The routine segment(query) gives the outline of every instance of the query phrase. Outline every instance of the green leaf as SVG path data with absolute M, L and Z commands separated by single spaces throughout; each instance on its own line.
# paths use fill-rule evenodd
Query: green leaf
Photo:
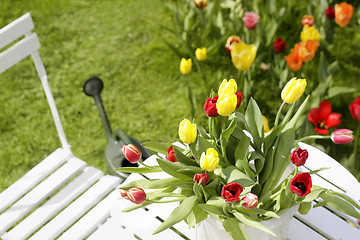
M 249 131 L 253 138 L 255 145 L 260 149 L 262 144 L 262 140 L 264 135 L 262 115 L 260 110 L 257 104 L 253 98 L 251 98 L 248 105 L 245 115 L 246 123 Z
M 155 152 L 157 152 L 165 155 L 169 154 L 167 152 L 168 148 L 172 145 L 171 143 L 167 143 L 153 142 L 146 142 L 141 144 L 143 145 L 143 146 Z
M 287 131 L 288 129 L 293 128 L 297 125 L 296 124 L 301 116 L 302 116 L 305 111 L 306 110 L 309 99 L 309 95 L 308 95 L 299 108 L 293 117 L 286 125 L 282 131 L 283 132 Z
M 160 168 L 161 167 L 155 166 L 150 168 L 142 167 L 123 167 L 114 169 L 114 171 L 117 171 L 131 173 L 149 173 L 160 172 L 164 171 Z
M 235 151 L 234 150 L 235 165 L 241 170 L 244 168 L 242 163 L 246 161 L 246 164 L 248 164 L 247 162 L 247 158 L 249 150 L 250 142 L 250 138 L 248 138 L 241 130 L 242 136 L 238 141 L 238 144 Z
M 190 214 L 197 201 L 197 200 L 196 196 L 192 196 L 187 198 L 179 205 L 179 206 L 175 208 L 168 218 L 155 230 L 153 234 L 155 234 L 165 230 L 166 229 L 183 220 Z
M 136 180 L 127 184 L 126 185 L 121 187 L 121 189 L 129 189 L 133 187 L 140 187 L 146 189 L 161 189 L 172 185 L 176 186 L 176 184 L 182 183 L 186 182 L 182 179 L 172 178 L 166 178 L 164 179 L 144 179 Z
M 192 179 L 193 177 L 190 172 L 190 174 L 185 172 L 181 173 L 177 171 L 184 167 L 187 166 L 179 162 L 171 162 L 167 160 L 161 159 L 157 159 L 157 161 L 159 165 L 163 170 L 164 171 L 173 176 L 176 178 L 185 179 Z
M 307 195 L 303 198 L 302 202 L 311 202 L 319 197 L 321 197 L 319 196 L 327 190 L 325 189 L 315 189 L 317 190 L 313 190 Z
M 226 180 L 225 180 L 227 183 L 232 182 L 236 182 L 240 184 L 241 186 L 246 187 L 247 187 L 252 185 L 256 183 L 248 176 L 242 172 L 237 168 L 234 166 L 229 166 L 224 169 L 223 168 L 223 173 L 226 177 Z
M 360 219 L 360 213 L 356 211 L 354 207 L 348 202 L 336 195 L 330 193 L 330 194 L 325 192 L 325 193 L 322 194 L 321 197 L 324 201 L 328 205 L 333 208 L 358 219 Z
M 201 136 L 206 139 L 212 139 L 210 137 L 205 130 L 201 125 L 197 125 L 197 128 Z
M 259 182 L 262 186 L 263 185 L 270 175 L 272 171 L 273 167 L 273 163 L 277 145 L 278 142 L 276 142 L 276 143 L 270 150 L 267 155 L 263 169 L 260 173 L 259 176 Z
M 300 208 L 299 206 L 298 212 L 303 215 L 305 215 L 310 211 L 312 203 L 310 202 L 304 202 L 300 203 Z
M 216 205 L 204 204 L 199 204 L 198 206 L 210 214 L 218 216 L 227 217 L 224 213 L 223 211 L 223 207 L 215 206 Z
M 358 90 L 357 88 L 347 87 L 335 86 L 337 87 L 332 87 L 328 89 L 328 98 L 332 98 L 339 95 L 353 93 L 357 91 Z
M 197 162 L 184 154 L 179 150 L 175 147 L 174 148 L 173 147 L 174 151 L 174 152 L 177 159 L 179 163 L 180 162 L 188 166 L 198 166 Z
M 190 228 L 194 228 L 196 225 L 198 223 L 208 218 L 209 216 L 209 214 L 201 208 L 200 209 L 199 204 L 196 204 L 191 212 L 188 216 L 186 220 L 186 221 Z
M 253 220 L 245 215 L 242 214 L 235 210 L 232 212 L 236 218 L 240 221 L 245 224 L 263 231 L 272 235 L 276 237 L 276 234 L 275 234 L 269 229 L 261 224 L 260 222 L 256 221 Z
M 336 195 L 344 199 L 354 206 L 360 210 L 360 206 L 358 202 L 355 202 L 352 198 L 347 195 L 343 193 L 337 192 L 329 189 L 328 191 L 327 189 L 327 193 L 334 195 Z
M 223 226 L 224 228 L 230 235 L 234 240 L 249 240 L 249 237 L 246 231 L 244 224 L 238 221 L 238 219 L 234 218 L 228 218 L 223 221 Z

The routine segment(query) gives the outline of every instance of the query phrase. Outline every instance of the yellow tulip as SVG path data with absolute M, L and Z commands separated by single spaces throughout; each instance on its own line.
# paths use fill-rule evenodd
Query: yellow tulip
M 304 43 L 305 42 L 308 40 L 318 40 L 322 37 L 321 36 L 319 32 L 315 27 L 316 26 L 311 26 L 305 25 L 303 28 L 302 32 L 300 34 L 301 39 Z
M 189 144 L 194 142 L 197 136 L 197 129 L 196 124 L 192 124 L 189 119 L 185 119 L 181 121 L 179 125 L 179 132 L 178 130 L 180 140 L 184 142 L 185 143 Z
M 190 73 L 192 68 L 192 59 L 190 58 L 188 59 L 182 58 L 180 64 L 180 69 L 181 73 L 185 75 Z
M 235 80 L 234 79 L 230 79 L 228 82 L 227 79 L 224 79 L 220 85 L 218 90 L 218 94 L 219 96 L 225 94 L 235 94 L 237 90 L 237 84 Z
M 233 112 L 236 108 L 237 104 L 237 95 L 235 94 L 223 94 L 221 95 L 220 95 L 216 103 L 216 107 L 218 111 L 219 115 L 223 116 L 227 116 Z
M 236 42 L 235 41 L 232 45 L 231 51 L 231 55 L 232 61 L 235 67 L 239 70 L 248 70 L 252 64 L 256 56 L 256 50 L 257 52 L 255 45 L 247 45 L 243 42 L 238 43 Z
M 200 166 L 202 169 L 211 172 L 209 171 L 214 171 L 214 169 L 216 169 L 219 163 L 219 161 L 218 152 L 213 148 L 208 148 L 206 151 L 206 155 L 205 152 L 203 152 L 200 158 Z
M 293 103 L 301 97 L 301 96 L 304 92 L 307 84 L 306 79 L 297 79 L 296 77 L 294 78 L 293 78 L 286 84 L 281 93 L 281 96 L 284 102 L 285 101 L 287 103 Z
M 205 47 L 203 48 L 197 48 L 195 52 L 195 55 L 198 61 L 202 61 L 206 60 L 206 49 Z
M 273 129 L 270 129 L 269 126 L 268 119 L 264 116 L 262 116 L 263 124 L 264 128 L 264 132 L 267 133 L 271 132 Z

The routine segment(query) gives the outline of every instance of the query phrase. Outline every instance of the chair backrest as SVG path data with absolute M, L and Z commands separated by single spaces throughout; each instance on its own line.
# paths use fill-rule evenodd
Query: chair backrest
M 70 151 L 70 147 L 67 141 L 63 127 L 55 103 L 48 81 L 47 75 L 39 54 L 38 51 L 40 44 L 37 34 L 32 32 L 34 25 L 30 13 L 26 13 L 26 14 L 4 27 L 0 31 L 0 50 L 21 38 L 24 38 L 0 53 L 0 73 L 5 71 L 31 54 L 33 60 L 39 77 L 43 86 L 47 100 L 49 104 L 55 124 L 63 149 Z

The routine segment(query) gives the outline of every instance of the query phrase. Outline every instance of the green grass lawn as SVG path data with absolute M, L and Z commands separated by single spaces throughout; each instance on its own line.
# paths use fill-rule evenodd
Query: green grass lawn
M 180 60 L 164 44 L 162 39 L 172 37 L 157 24 L 171 21 L 170 14 L 165 12 L 164 6 L 160 0 L 144 1 L 137 0 L 91 1 L 26 0 L 22 1 L 2 0 L 0 6 L 0 27 L 4 26 L 29 11 L 35 23 L 35 30 L 39 37 L 42 45 L 40 53 L 48 74 L 49 81 L 68 140 L 74 155 L 105 171 L 104 150 L 107 143 L 97 109 L 92 98 L 83 94 L 82 85 L 89 76 L 98 76 L 103 80 L 105 88 L 102 93 L 103 102 L 113 129 L 121 128 L 129 135 L 144 141 L 158 141 L 171 142 L 177 140 L 177 129 L 179 121 L 190 114 L 187 102 L 185 82 L 178 69 Z M 0 146 L 0 192 L 7 187 L 54 150 L 60 146 L 57 134 L 43 90 L 30 57 L 0 75 L 1 86 L 0 91 L 0 131 L 1 135 Z M 195 87 L 199 79 L 190 77 L 190 81 Z

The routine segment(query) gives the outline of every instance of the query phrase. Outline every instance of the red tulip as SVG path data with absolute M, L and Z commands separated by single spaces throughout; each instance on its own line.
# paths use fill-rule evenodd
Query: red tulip
M 215 117 L 219 115 L 217 110 L 216 105 L 218 98 L 218 96 L 216 96 L 212 98 L 208 98 L 205 103 L 203 107 L 205 112 L 208 117 Z
M 173 146 L 170 146 L 167 151 L 168 152 L 168 156 L 166 156 L 166 159 L 170 161 L 171 162 L 177 162 L 177 159 L 174 152 Z
M 358 97 L 349 105 L 349 109 L 352 116 L 355 121 L 360 121 L 360 96 Z
M 303 197 L 310 193 L 311 191 L 312 186 L 312 182 L 311 177 L 309 173 L 300 173 L 296 175 L 295 176 L 295 177 L 291 179 L 290 184 L 290 190 L 292 193 L 296 193 L 299 197 Z
M 330 20 L 335 18 L 335 11 L 333 7 L 334 6 L 329 5 L 327 9 L 326 10 L 325 14 L 327 18 L 328 19 Z
M 273 45 L 274 52 L 279 53 L 284 51 L 286 45 L 286 41 L 281 41 L 283 40 L 279 37 L 278 36 L 275 40 L 274 44 Z
M 329 133 L 328 129 L 334 127 L 338 126 L 341 122 L 341 114 L 332 112 L 331 113 L 332 109 L 330 102 L 329 102 L 325 100 L 320 103 L 319 108 L 315 108 L 311 109 L 310 113 L 307 115 L 310 122 L 314 124 L 315 128 L 315 132 L 316 131 L 320 134 L 324 135 Z
M 221 194 L 221 197 L 228 203 L 232 203 L 237 202 L 241 199 L 239 197 L 242 191 L 243 191 L 243 187 L 238 183 L 234 182 L 231 182 L 223 186 Z
M 141 150 L 140 152 L 139 148 L 132 144 L 127 145 L 123 146 L 122 151 L 123 155 L 129 162 L 134 163 L 138 162 L 140 159 L 142 155 Z
M 236 108 L 239 108 L 243 98 L 243 96 L 241 92 L 242 91 L 238 91 L 235 93 L 237 97 L 237 103 Z
M 233 44 L 235 42 L 240 43 L 242 41 L 240 37 L 235 35 L 233 35 L 229 37 L 228 36 L 225 47 L 229 54 L 231 54 L 232 43 Z
M 290 158 L 291 162 L 295 165 L 297 166 L 301 166 L 304 165 L 308 157 L 308 151 L 305 149 L 298 148 L 291 153 Z
M 246 202 L 241 205 L 243 206 L 247 209 L 251 209 L 257 206 L 258 202 L 258 198 L 257 195 L 256 195 L 252 193 L 249 193 L 244 197 L 241 199 Z
M 338 129 L 334 131 L 333 131 L 331 135 L 331 139 L 334 143 L 339 144 L 345 144 L 350 142 L 353 141 L 354 137 L 353 135 L 353 131 L 352 131 L 348 129 Z
M 135 188 L 130 188 L 127 193 L 127 196 L 130 201 L 136 204 L 140 204 L 144 202 L 145 202 L 146 198 L 146 194 L 143 189 L 142 189 L 138 187 L 133 187 Z
M 314 17 L 310 15 L 304 15 L 301 21 L 303 27 L 306 25 L 310 26 L 309 27 L 313 25 L 314 23 Z
M 195 174 L 193 178 L 193 182 L 195 183 L 199 183 L 203 186 L 205 186 L 209 180 L 209 175 L 206 173 L 202 173 L 204 174 Z

